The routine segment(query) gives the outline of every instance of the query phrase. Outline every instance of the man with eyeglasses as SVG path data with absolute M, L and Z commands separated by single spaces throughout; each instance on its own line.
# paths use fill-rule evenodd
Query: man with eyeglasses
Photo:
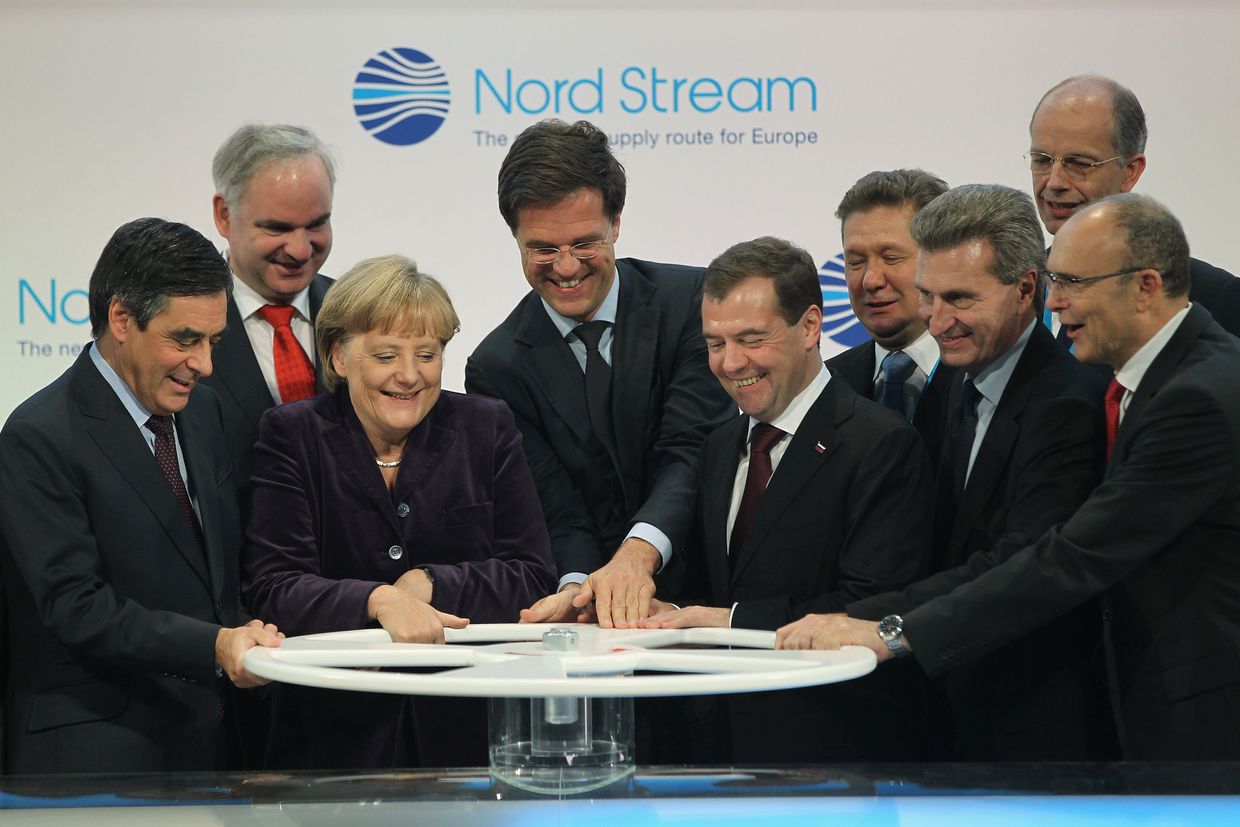
M 1104 381 L 1062 349 L 1036 320 L 1035 299 L 1046 260 L 1041 228 L 1030 197 L 1012 188 L 994 185 L 967 185 L 940 195 L 913 217 L 910 230 L 917 252 L 915 284 L 920 296 L 919 315 L 941 351 L 942 367 L 958 372 L 950 389 L 950 414 L 939 470 L 931 572 L 943 572 L 903 590 L 852 601 L 846 608 L 852 616 L 874 619 L 903 614 L 958 584 L 958 568 L 977 552 L 1018 547 L 1069 517 L 1096 486 L 1102 471 Z M 934 759 L 964 761 L 1025 760 L 1099 760 L 1112 757 L 1105 699 L 1092 675 L 1092 657 L 1098 638 L 1080 631 L 1093 628 L 1098 606 L 1088 604 L 975 664 L 930 683 L 929 752 Z M 910 701 L 920 698 L 914 673 L 908 676 Z
M 1146 167 L 1145 147 L 1147 132 L 1144 111 L 1133 92 L 1107 77 L 1079 76 L 1062 81 L 1046 93 L 1035 110 L 1030 125 L 1030 149 L 1027 154 L 1036 204 L 1047 231 L 1054 236 L 1066 221 L 1083 206 L 1105 196 L 1132 191 Z M 1190 260 L 1190 300 L 1210 311 L 1225 329 L 1240 335 L 1240 282 L 1226 271 L 1194 258 Z M 1062 342 L 1067 340 L 1050 310 L 1043 319 Z
M 560 576 L 560 589 L 521 613 L 524 622 L 596 619 L 604 627 L 632 628 L 646 615 L 656 590 L 654 575 L 670 565 L 689 532 L 696 494 L 695 468 L 704 436 L 734 413 L 735 407 L 708 369 L 700 322 L 702 269 L 614 257 L 626 192 L 625 170 L 611 152 L 606 135 L 591 124 L 547 120 L 529 127 L 513 143 L 498 173 L 500 210 L 515 237 L 524 274 L 532 289 L 503 323 L 478 346 L 466 365 L 466 390 L 504 399 L 514 411 L 538 490 Z
M 969 560 L 954 591 L 880 624 L 837 616 L 811 615 L 778 631 L 778 642 L 786 648 L 832 648 L 846 644 L 868 645 L 882 659 L 909 652 L 929 675 L 940 675 L 974 660 L 1097 595 L 1102 595 L 1101 621 L 1111 705 L 1124 758 L 1131 760 L 1237 760 L 1240 756 L 1240 612 L 1240 396 L 1240 343 L 1189 298 L 1189 248 L 1181 225 L 1167 209 L 1150 198 L 1129 193 L 1108 197 L 1079 210 L 1061 226 L 1050 256 L 1051 286 L 1048 305 L 1060 315 L 1080 359 L 1110 365 L 1116 372 L 1106 396 L 1108 459 L 1103 482 L 1069 519 L 1022 548 L 994 549 Z

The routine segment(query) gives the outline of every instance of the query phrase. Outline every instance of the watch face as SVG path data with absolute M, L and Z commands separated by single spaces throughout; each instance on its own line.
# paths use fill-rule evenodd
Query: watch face
M 885 617 L 879 621 L 878 631 L 881 637 L 887 639 L 899 636 L 902 632 L 902 618 L 893 615 Z

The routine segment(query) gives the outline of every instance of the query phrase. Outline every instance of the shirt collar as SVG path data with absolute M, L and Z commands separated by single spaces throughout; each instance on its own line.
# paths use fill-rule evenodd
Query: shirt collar
M 787 434 L 795 434 L 801 423 L 828 383 L 831 377 L 830 371 L 824 365 L 820 365 L 820 370 L 807 387 L 795 396 L 782 413 L 773 420 L 770 424 Z M 749 432 L 758 424 L 759 420 L 749 417 Z
M 270 303 L 245 283 L 233 271 L 233 298 L 243 322 L 247 320 L 252 316 L 262 307 Z M 303 290 L 296 294 L 289 303 L 295 310 L 300 317 L 307 321 L 310 321 L 309 284 Z
M 993 361 L 973 378 L 974 385 L 982 396 L 993 405 L 997 405 L 1029 340 L 1034 326 L 1038 322 L 1034 320 L 1029 323 L 1013 346 Z
M 603 321 L 614 325 L 617 317 L 619 286 L 620 288 L 620 277 L 617 267 L 614 272 L 611 288 L 591 320 Z M 548 316 L 559 332 L 563 339 L 582 323 L 570 318 L 558 314 L 545 299 L 540 299 Z
M 930 333 L 926 330 L 909 345 L 901 350 L 912 358 L 916 366 L 927 377 L 932 374 L 939 360 L 939 352 L 937 344 Z M 872 380 L 876 380 L 881 370 L 883 361 L 892 351 L 887 349 L 875 341 L 875 364 Z
M 92 343 L 88 346 L 91 360 L 101 375 L 117 396 L 138 427 L 144 427 L 151 416 L 150 412 L 140 403 L 131 389 L 115 370 L 103 357 L 96 343 Z
M 1146 372 L 1184 321 L 1191 306 L 1190 304 L 1171 317 L 1116 373 L 1116 380 L 1128 391 L 1136 391 Z

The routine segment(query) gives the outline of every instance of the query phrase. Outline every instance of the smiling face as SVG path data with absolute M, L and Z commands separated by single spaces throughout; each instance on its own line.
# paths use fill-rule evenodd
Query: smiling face
M 916 267 L 917 248 L 908 230 L 917 210 L 913 205 L 902 207 L 882 206 L 849 215 L 842 227 L 846 279 L 851 305 L 855 314 L 874 339 L 887 350 L 903 349 L 926 329 L 918 314 L 918 293 L 913 284 Z
M 917 263 L 916 285 L 920 292 L 920 314 L 939 346 L 942 363 L 961 368 L 975 376 L 1013 346 L 1033 318 L 1032 302 L 1037 281 L 1036 273 L 1028 271 L 1012 284 L 1004 284 L 990 272 L 992 252 L 989 242 L 980 239 L 936 252 L 920 251 Z
M 230 206 L 218 192 L 213 203 L 216 228 L 227 239 L 229 264 L 238 278 L 270 303 L 287 303 L 311 282 L 326 260 L 332 245 L 331 213 L 332 205 L 332 186 L 324 163 L 316 154 L 310 154 L 274 162 L 263 167 L 250 179 L 237 203 Z
M 1133 274 L 1067 287 L 1054 285 L 1048 295 L 1047 306 L 1059 314 L 1059 318 L 1073 344 L 1073 353 L 1082 362 L 1102 363 L 1119 370 L 1144 342 L 1136 327 L 1139 289 Z M 1048 261 L 1048 270 L 1053 273 L 1084 277 L 1116 272 L 1143 263 L 1131 261 L 1123 230 L 1118 230 L 1105 210 L 1087 211 L 1067 224 L 1057 236 Z
M 366 434 L 376 451 L 383 451 L 403 443 L 409 432 L 425 418 L 438 399 L 443 365 L 443 346 L 437 338 L 423 334 L 399 333 L 372 330 L 346 339 L 334 348 L 331 355 L 334 370 L 347 382 L 350 399 Z
M 808 307 L 796 324 L 789 325 L 779 311 L 773 279 L 761 277 L 751 277 L 739 283 L 721 301 L 705 296 L 702 306 L 703 334 L 707 344 L 710 369 L 744 413 L 762 422 L 770 423 L 781 414 L 796 395 L 809 385 L 821 368 L 818 346 L 822 318 L 821 307 Z
M 144 330 L 139 329 L 135 319 L 123 304 L 114 299 L 109 308 L 107 334 L 113 341 L 100 343 L 101 352 L 141 403 L 151 414 L 165 416 L 182 411 L 198 380 L 212 373 L 211 351 L 226 329 L 227 296 L 223 291 L 210 295 L 169 297 L 163 311 L 152 318 Z
M 609 292 L 615 276 L 615 257 L 613 244 L 617 240 L 620 228 L 620 215 L 612 222 L 605 213 L 601 193 L 595 189 L 582 189 L 554 204 L 530 206 L 519 210 L 515 235 L 521 254 L 523 270 L 531 287 L 560 315 L 582 322 L 591 320 Z M 551 264 L 538 264 L 529 260 L 528 251 L 539 248 L 567 248 L 577 244 L 601 240 L 610 242 L 596 246 L 594 257 L 583 261 L 572 256 L 566 249 Z
M 1075 156 L 1094 162 L 1112 158 L 1118 154 L 1113 142 L 1113 107 L 1109 91 L 1097 85 L 1084 82 L 1059 89 L 1044 101 L 1035 114 L 1030 127 L 1030 150 L 1057 157 Z M 1047 230 L 1053 235 L 1083 205 L 1109 195 L 1130 191 L 1135 185 L 1145 167 L 1145 155 L 1138 154 L 1128 158 L 1121 158 L 1095 167 L 1080 180 L 1069 178 L 1060 163 L 1055 163 L 1049 173 L 1032 174 L 1032 186 L 1038 211 Z

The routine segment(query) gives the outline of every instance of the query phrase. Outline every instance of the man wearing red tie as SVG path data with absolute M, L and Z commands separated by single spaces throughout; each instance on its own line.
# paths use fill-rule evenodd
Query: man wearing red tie
M 306 128 L 284 125 L 246 125 L 235 132 L 217 151 L 213 165 L 214 184 L 213 213 L 216 229 L 227 240 L 226 256 L 233 274 L 233 293 L 228 304 L 228 331 L 215 353 L 215 374 L 207 380 L 221 396 L 229 428 L 229 439 L 244 509 L 259 419 L 267 408 L 312 396 L 317 390 L 313 322 L 332 279 L 318 273 L 332 247 L 331 214 L 335 167 L 323 144 Z
M 889 616 L 878 622 L 814 614 L 779 630 L 777 639 L 784 648 L 831 648 L 850 643 L 870 646 L 882 660 L 909 653 L 927 674 L 938 675 L 975 660 L 1100 593 L 1108 686 L 1123 757 L 1129 760 L 1236 760 L 1240 755 L 1240 612 L 1240 395 L 1240 343 L 1190 298 L 1189 248 L 1179 221 L 1154 199 L 1130 193 L 1104 198 L 1077 211 L 1060 228 L 1050 255 L 1048 308 L 1058 313 L 1079 359 L 1113 366 L 1116 380 L 1108 394 L 1108 458 L 1104 481 L 1069 519 L 1018 551 L 999 547 L 975 555 L 959 571 L 961 586 L 900 616 Z

